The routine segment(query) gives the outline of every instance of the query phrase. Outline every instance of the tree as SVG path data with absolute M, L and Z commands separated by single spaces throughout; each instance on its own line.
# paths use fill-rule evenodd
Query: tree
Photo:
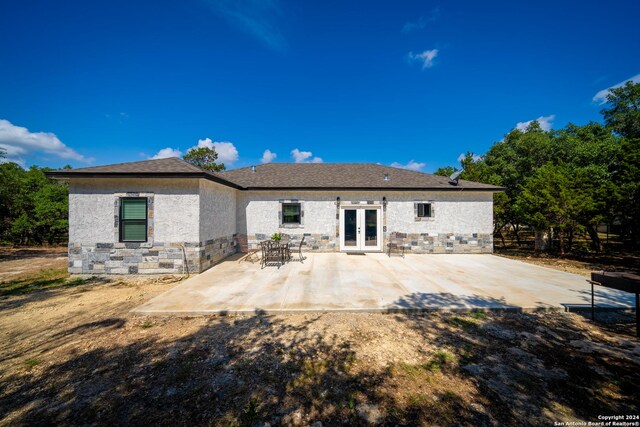
M 4 243 L 10 243 L 23 245 L 47 243 L 51 244 L 64 242 L 67 238 L 68 216 L 68 189 L 67 184 L 46 178 L 43 173 L 51 169 L 32 166 L 27 171 L 15 163 L 9 162 L 0 164 L 0 230 L 0 241 Z
M 614 130 L 618 134 L 631 139 L 640 139 L 640 83 L 634 83 L 628 80 L 624 86 L 610 89 L 606 99 L 608 104 L 607 108 L 601 110 L 606 125 Z
M 598 225 L 604 221 L 611 221 L 618 211 L 619 193 L 614 180 L 615 173 L 619 168 L 619 159 L 621 147 L 621 138 L 613 134 L 611 130 L 598 123 L 592 122 L 583 126 L 578 126 L 571 123 L 556 133 L 555 139 L 552 149 L 552 158 L 555 164 L 561 163 L 566 164 L 572 179 L 572 185 L 586 197 L 589 202 L 582 205 L 577 218 L 580 225 L 584 227 L 591 240 L 591 248 L 596 251 L 604 250 L 597 232 Z
M 550 162 L 538 169 L 525 183 L 517 201 L 524 215 L 525 221 L 539 230 L 546 230 L 551 229 L 558 238 L 560 255 L 564 255 L 567 249 L 566 241 L 575 232 L 579 225 L 578 218 L 585 205 L 593 203 L 587 192 L 581 191 L 581 186 L 577 184 L 571 172 L 571 168 L 564 164 L 556 165 Z
M 226 169 L 224 163 L 216 163 L 218 155 L 214 148 L 205 147 L 191 148 L 182 158 L 189 163 L 199 167 L 203 169 L 216 172 L 217 171 L 222 171 Z
M 637 246 L 640 241 L 640 83 L 633 83 L 629 80 L 624 86 L 610 89 L 607 99 L 607 107 L 601 111 L 607 126 L 622 137 L 618 159 L 618 167 L 613 176 L 613 180 L 616 185 L 619 202 L 617 206 L 617 217 L 622 222 L 622 235 Z
M 590 123 L 584 126 L 569 124 L 559 131 L 544 131 L 535 120 L 525 130 L 515 129 L 509 132 L 502 141 L 496 143 L 481 157 L 468 153 L 460 161 L 463 172 L 459 178 L 505 187 L 505 192 L 494 195 L 494 235 L 503 238 L 502 228 L 510 224 L 520 244 L 519 230 L 522 225 L 532 227 L 541 235 L 554 231 L 563 253 L 572 249 L 573 235 L 588 232 L 593 250 L 602 250 L 602 244 L 598 236 L 597 227 L 603 220 L 609 220 L 619 212 L 621 193 L 615 177 L 623 173 L 621 157 L 629 158 L 623 147 L 624 138 L 615 135 L 612 130 L 598 123 Z M 620 179 L 629 188 L 634 181 L 626 177 Z M 628 207 L 624 212 L 634 212 L 634 208 Z M 574 199 L 573 195 L 579 195 L 580 199 Z
M 450 166 L 447 166 L 439 168 L 434 172 L 435 175 L 449 177 L 458 170 L 458 168 Z

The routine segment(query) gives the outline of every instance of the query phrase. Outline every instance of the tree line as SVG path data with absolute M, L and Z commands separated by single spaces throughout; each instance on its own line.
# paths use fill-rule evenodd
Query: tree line
M 524 130 L 515 129 L 506 134 L 503 140 L 494 144 L 482 157 L 470 152 L 461 160 L 461 179 L 484 182 L 504 187 L 505 191 L 494 196 L 494 236 L 504 239 L 504 231 L 508 227 L 519 241 L 519 232 L 524 226 L 536 230 L 539 236 L 545 236 L 548 248 L 556 249 L 562 254 L 572 250 L 575 235 L 588 235 L 592 251 L 603 251 L 603 246 L 597 231 L 598 224 L 618 224 L 621 237 L 630 244 L 637 248 L 640 231 L 640 83 L 627 82 L 624 86 L 610 90 L 605 107 L 602 111 L 603 123 L 593 122 L 581 126 L 570 123 L 561 129 L 546 131 L 535 120 Z M 437 175 L 449 176 L 459 168 L 449 166 L 436 170 Z
M 68 232 L 68 187 L 66 183 L 52 180 L 47 178 L 44 173 L 54 169 L 32 166 L 26 170 L 14 162 L 0 163 L 0 243 L 5 244 L 23 245 L 62 244 L 67 242 Z M 0 158 L 4 158 L 6 153 L 0 149 Z

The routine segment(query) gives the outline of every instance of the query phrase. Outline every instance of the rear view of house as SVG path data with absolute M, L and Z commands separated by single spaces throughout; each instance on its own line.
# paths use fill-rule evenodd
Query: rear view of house
M 305 251 L 378 252 L 385 251 L 389 242 L 401 240 L 407 251 L 415 253 L 491 253 L 493 249 L 493 193 L 502 188 L 464 180 L 452 181 L 445 177 L 373 164 L 267 164 L 215 173 L 206 171 L 176 158 L 171 158 L 51 172 L 48 176 L 69 181 L 69 272 L 88 274 L 142 274 L 200 272 L 233 253 L 247 251 L 277 232 L 290 234 L 295 241 L 305 237 Z

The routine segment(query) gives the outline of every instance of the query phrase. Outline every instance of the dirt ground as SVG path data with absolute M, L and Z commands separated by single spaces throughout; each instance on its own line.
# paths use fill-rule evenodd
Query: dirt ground
M 182 278 L 168 277 L 95 280 L 0 296 L 0 425 L 156 425 L 325 425 L 553 425 L 554 421 L 596 421 L 599 415 L 640 415 L 640 346 L 629 314 L 602 314 L 596 324 L 575 313 L 489 313 L 363 314 L 317 313 L 275 316 L 255 315 L 230 317 L 144 317 L 128 314 L 129 310 L 175 285 Z M 25 277 L 37 274 L 39 265 L 34 256 Z M 1 272 L 13 260 L 0 260 Z
M 4 282 L 14 280 L 42 270 L 67 269 L 67 247 L 42 247 L 14 248 L 4 247 L 0 246 L 0 282 Z
M 513 243 L 505 248 L 501 246 L 495 247 L 495 255 L 509 258 L 525 262 L 589 277 L 592 271 L 625 271 L 640 274 L 640 254 L 636 251 L 624 250 L 616 245 L 612 245 L 608 251 L 601 253 L 578 251 L 561 256 L 553 253 L 533 251 L 533 245 L 518 246 Z

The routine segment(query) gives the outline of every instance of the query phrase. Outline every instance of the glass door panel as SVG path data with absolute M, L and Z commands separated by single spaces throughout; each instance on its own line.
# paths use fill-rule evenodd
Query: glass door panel
M 365 237 L 364 246 L 378 246 L 378 209 L 366 209 L 364 212 L 364 226 L 365 232 L 364 239 Z
M 344 222 L 343 226 L 344 240 L 344 246 L 350 247 L 354 247 L 358 245 L 358 238 L 357 213 L 357 209 L 344 209 Z

